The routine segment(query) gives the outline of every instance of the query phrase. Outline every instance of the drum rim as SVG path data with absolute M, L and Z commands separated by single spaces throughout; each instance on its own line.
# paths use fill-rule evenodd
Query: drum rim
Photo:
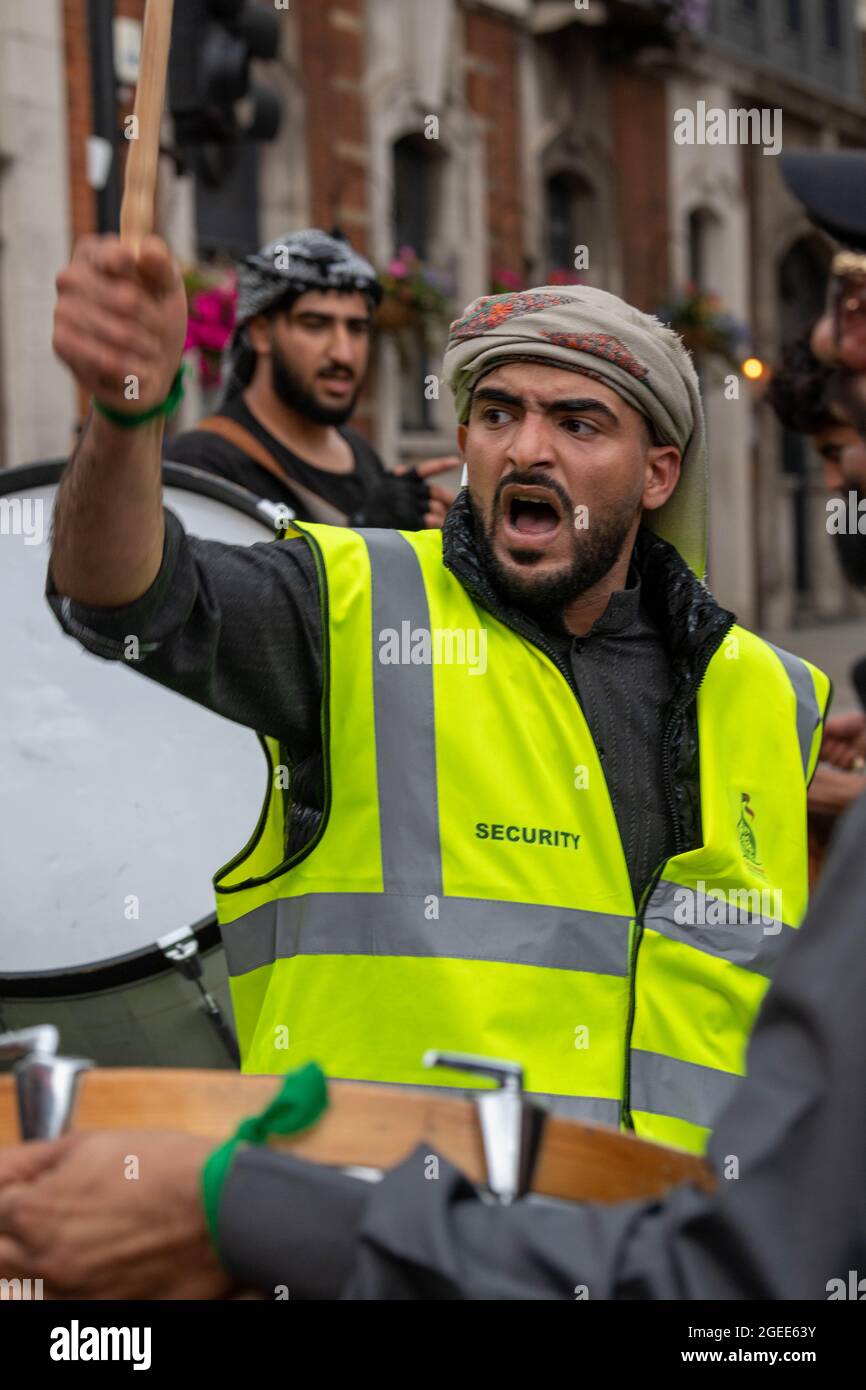
M 44 971 L 0 973 L 0 1002 L 46 998 L 60 998 L 82 996 L 137 984 L 169 972 L 174 968 L 157 944 L 153 944 L 126 955 L 106 958 L 86 965 Z M 212 913 L 189 926 L 202 954 L 223 944 L 216 914 Z
M 81 965 L 46 971 L 0 972 L 0 1000 L 73 997 L 131 985 L 164 974 L 173 967 L 154 942 L 134 952 Z M 220 501 L 256 520 L 274 535 L 272 505 L 239 485 L 187 465 L 163 460 L 162 478 L 165 485 Z M 66 457 L 23 464 L 0 471 L 0 496 L 25 489 L 59 483 L 69 461 Z M 211 912 L 190 927 L 197 940 L 200 951 L 208 951 L 221 944 L 221 935 L 215 914 Z
M 188 465 L 174 462 L 166 458 L 162 462 L 162 480 L 164 485 L 221 501 L 256 520 L 273 535 L 275 530 L 273 515 L 273 504 L 238 484 Z M 44 486 L 59 482 L 69 462 L 66 457 L 23 464 L 0 471 L 0 496 L 31 487 Z

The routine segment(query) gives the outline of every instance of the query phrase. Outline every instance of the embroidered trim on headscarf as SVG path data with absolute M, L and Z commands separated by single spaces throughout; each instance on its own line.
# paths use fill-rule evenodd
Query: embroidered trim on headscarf
M 572 334 L 545 330 L 541 330 L 540 336 L 553 345 L 603 358 L 626 371 L 639 380 L 645 380 L 650 375 L 649 369 L 639 362 L 618 338 L 608 334 L 594 333 Z
M 569 297 L 547 293 L 532 292 L 528 293 L 512 293 L 481 297 L 473 311 L 452 323 L 449 338 L 451 342 L 474 337 L 513 318 L 542 311 L 548 308 L 569 303 Z

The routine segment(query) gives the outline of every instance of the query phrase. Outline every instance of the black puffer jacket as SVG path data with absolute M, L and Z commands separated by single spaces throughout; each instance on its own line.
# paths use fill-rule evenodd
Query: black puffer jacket
M 699 759 L 696 702 L 697 691 L 711 659 L 735 621 L 735 615 L 721 607 L 690 570 L 672 545 L 642 526 L 638 534 L 634 559 L 641 578 L 642 603 L 666 644 L 675 681 L 664 737 L 665 791 L 675 829 L 677 853 L 698 846 L 702 839 L 699 781 Z M 480 560 L 475 541 L 472 515 L 467 494 L 462 491 L 448 514 L 443 530 L 443 562 L 479 604 L 502 622 L 541 648 L 557 665 L 571 686 L 571 673 L 546 641 L 542 630 L 518 610 L 505 605 Z
M 675 853 L 694 847 L 701 843 L 698 740 L 695 696 L 710 660 L 735 619 L 733 614 L 722 609 L 681 559 L 674 547 L 644 528 L 640 528 L 634 559 L 641 576 L 642 600 L 648 614 L 666 643 L 674 676 L 674 689 L 664 739 L 665 794 L 674 831 Z M 450 510 L 443 529 L 443 563 L 482 607 L 547 654 L 578 698 L 570 667 L 549 643 L 543 630 L 522 611 L 504 604 L 478 554 L 467 493 L 461 492 Z M 323 751 L 319 746 L 304 762 L 294 767 L 288 817 L 287 855 L 301 852 L 319 827 L 324 803 Z M 283 751 L 283 762 L 291 763 L 287 749 Z

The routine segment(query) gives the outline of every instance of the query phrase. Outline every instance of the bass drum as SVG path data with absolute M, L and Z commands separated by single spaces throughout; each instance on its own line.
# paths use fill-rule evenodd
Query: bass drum
M 102 1066 L 237 1067 L 226 962 L 212 905 L 211 875 L 242 845 L 261 805 L 263 765 L 254 734 L 132 673 L 90 654 L 64 635 L 44 599 L 51 519 L 64 461 L 30 465 L 0 474 L 0 582 L 5 672 L 0 688 L 0 740 L 4 790 L 0 820 L 0 1032 L 51 1021 L 59 1028 L 61 1052 L 92 1058 Z M 180 465 L 165 464 L 165 501 L 192 535 L 245 546 L 274 536 L 275 508 L 228 482 Z

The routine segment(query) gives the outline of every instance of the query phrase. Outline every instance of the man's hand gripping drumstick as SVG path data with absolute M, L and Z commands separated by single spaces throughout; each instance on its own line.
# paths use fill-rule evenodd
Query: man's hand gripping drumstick
M 179 367 L 185 337 L 187 305 L 180 269 L 164 242 L 152 234 L 161 116 L 169 49 L 173 0 L 147 0 L 136 107 L 138 138 L 130 146 L 121 216 L 121 236 L 87 236 L 78 243 L 70 265 L 58 275 L 53 347 L 83 388 L 104 408 L 131 417 L 156 409 L 168 398 Z M 57 499 L 51 573 L 58 590 L 75 601 L 103 608 L 130 604 L 151 586 L 161 566 L 164 532 L 161 498 L 161 453 L 165 419 L 162 414 L 134 427 L 125 427 L 93 409 Z

